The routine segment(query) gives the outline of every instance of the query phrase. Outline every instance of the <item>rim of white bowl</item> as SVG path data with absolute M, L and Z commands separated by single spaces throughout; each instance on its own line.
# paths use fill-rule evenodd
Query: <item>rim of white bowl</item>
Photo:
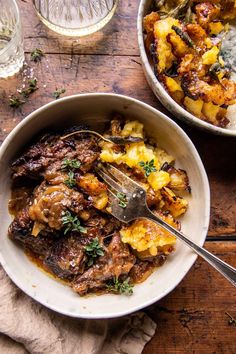
M 144 10 L 147 0 L 141 0 L 138 11 L 137 24 L 138 46 L 139 44 L 140 55 L 143 67 L 145 67 L 147 74 L 159 91 L 162 91 L 162 95 L 164 96 L 165 100 L 169 101 L 170 104 L 182 117 L 176 117 L 182 120 L 187 123 L 195 126 L 204 130 L 215 134 L 236 137 L 236 128 L 233 130 L 219 127 L 215 126 L 196 117 L 179 105 L 167 92 L 156 77 L 152 68 L 149 62 L 144 43 L 143 32 L 143 24 Z
M 110 93 L 86 93 L 84 94 L 79 94 L 68 96 L 46 104 L 37 109 L 24 118 L 9 134 L 4 141 L 0 148 L 0 161 L 8 146 L 21 129 L 23 127 L 36 116 L 51 106 L 58 105 L 62 102 L 82 97 L 94 97 L 94 99 L 104 96 L 108 99 L 115 96 L 125 101 L 134 103 L 142 106 L 146 109 L 151 111 L 160 117 L 160 119 L 167 121 L 176 129 L 177 129 L 183 140 L 189 144 L 189 151 L 191 155 L 194 155 L 203 179 L 206 215 L 203 221 L 201 236 L 199 239 L 198 245 L 202 246 L 204 243 L 206 238 L 209 225 L 210 215 L 210 190 L 209 183 L 206 172 L 200 157 L 193 143 L 186 133 L 176 123 L 163 113 L 143 102 L 134 98 L 128 96 Z M 168 294 L 177 287 L 191 268 L 197 258 L 197 254 L 193 254 L 189 255 L 189 262 L 182 275 L 178 277 L 177 282 L 172 286 L 158 296 L 154 296 L 151 300 L 145 301 L 138 305 L 131 306 L 129 310 L 121 311 L 117 311 L 113 313 L 106 314 L 102 313 L 97 315 L 89 314 L 81 314 L 62 310 L 55 306 L 48 303 L 42 299 L 33 297 L 35 296 L 28 289 L 21 286 L 20 282 L 11 270 L 11 267 L 7 264 L 1 251 L 0 252 L 0 262 L 8 275 L 15 284 L 20 289 L 29 296 L 44 306 L 58 313 L 77 318 L 90 319 L 103 319 L 121 317 L 135 312 L 151 305 L 159 300 Z

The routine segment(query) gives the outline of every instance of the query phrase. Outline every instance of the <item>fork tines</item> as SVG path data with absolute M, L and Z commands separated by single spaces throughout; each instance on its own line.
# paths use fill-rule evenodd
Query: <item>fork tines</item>
M 100 176 L 111 188 L 120 193 L 125 193 L 123 194 L 129 195 L 131 194 L 139 188 L 142 188 L 138 184 L 122 172 L 115 167 L 109 164 L 106 165 L 106 168 L 104 165 L 100 164 L 98 168 L 96 170 L 97 172 Z

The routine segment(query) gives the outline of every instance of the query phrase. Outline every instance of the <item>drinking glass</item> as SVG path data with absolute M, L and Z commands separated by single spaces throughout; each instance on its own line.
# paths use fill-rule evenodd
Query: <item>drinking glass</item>
M 0 0 L 0 78 L 6 78 L 13 75 L 18 72 L 23 65 L 24 59 L 23 40 L 21 24 L 20 16 L 19 11 L 17 4 L 15 0 Z
M 59 34 L 71 36 L 86 36 L 99 30 L 109 22 L 115 11 L 119 0 L 33 0 L 34 6 L 41 21 L 51 29 Z

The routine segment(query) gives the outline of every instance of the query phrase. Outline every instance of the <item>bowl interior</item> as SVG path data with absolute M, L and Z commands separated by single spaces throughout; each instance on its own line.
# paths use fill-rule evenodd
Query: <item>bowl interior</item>
M 9 166 L 13 158 L 17 156 L 22 148 L 37 134 L 44 129 L 48 131 L 66 126 L 70 126 L 86 122 L 94 129 L 102 131 L 104 125 L 112 116 L 112 112 L 118 112 L 131 119 L 137 119 L 143 123 L 148 135 L 156 139 L 163 148 L 176 157 L 176 165 L 188 171 L 192 193 L 189 199 L 190 205 L 188 210 L 182 221 L 182 231 L 198 244 L 203 244 L 207 231 L 209 220 L 209 184 L 202 163 L 193 145 L 185 133 L 173 122 L 161 113 L 143 103 L 133 99 L 122 96 L 109 94 L 87 94 L 68 97 L 44 106 L 30 115 L 15 128 L 2 145 L 0 155 L 0 167 L 2 172 L 0 178 L 0 260 L 7 273 L 20 288 L 39 302 L 54 310 L 71 316 L 89 318 L 102 318 L 120 316 L 144 307 L 160 299 L 176 286 L 190 268 L 196 257 L 186 246 L 178 242 L 176 252 L 168 258 L 166 264 L 158 269 L 142 284 L 135 286 L 133 295 L 129 297 L 113 295 L 91 296 L 81 298 L 68 287 L 49 276 L 30 262 L 21 249 L 8 239 L 7 230 L 12 218 L 8 212 L 8 202 L 10 195 L 10 171 Z
M 229 125 L 225 128 L 215 126 L 196 117 L 192 114 L 186 110 L 176 102 L 172 98 L 165 89 L 156 77 L 154 73 L 153 66 L 149 56 L 146 52 L 146 49 L 144 44 L 143 23 L 143 18 L 149 13 L 153 10 L 153 0 L 141 0 L 139 8 L 137 23 L 138 35 L 138 41 L 140 50 L 140 54 L 144 72 L 147 80 L 154 93 L 161 102 L 169 111 L 182 120 L 186 123 L 205 130 L 212 133 L 221 135 L 236 136 L 236 104 L 229 107 L 227 115 L 230 120 Z M 235 82 L 236 78 L 235 74 L 231 77 Z

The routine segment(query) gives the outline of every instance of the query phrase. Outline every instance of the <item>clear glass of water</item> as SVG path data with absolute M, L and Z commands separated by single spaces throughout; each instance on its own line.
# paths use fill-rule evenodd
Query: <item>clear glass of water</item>
M 23 65 L 24 59 L 23 40 L 21 24 L 20 16 L 19 11 L 17 4 L 15 0 L 0 0 L 0 78 L 6 78 L 13 75 L 17 73 Z
M 81 37 L 95 32 L 99 30 L 109 22 L 115 11 L 119 0 L 33 0 L 34 5 L 39 17 L 44 24 L 57 33 L 64 35 Z

